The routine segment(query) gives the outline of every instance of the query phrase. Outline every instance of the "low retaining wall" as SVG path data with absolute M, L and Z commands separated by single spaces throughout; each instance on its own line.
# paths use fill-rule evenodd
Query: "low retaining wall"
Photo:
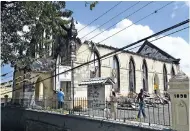
M 132 125 L 128 125 L 123 123 L 117 123 L 108 121 L 104 121 L 96 119 L 87 118 L 79 116 L 66 115 L 54 114 L 45 112 L 41 112 L 16 108 L 6 107 L 2 107 L 1 110 L 1 124 L 2 130 L 21 131 L 155 131 L 155 129 L 140 127 Z

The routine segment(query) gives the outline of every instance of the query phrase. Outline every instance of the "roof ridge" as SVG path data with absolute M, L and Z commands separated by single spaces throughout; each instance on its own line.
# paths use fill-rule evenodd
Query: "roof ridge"
M 139 52 L 142 50 L 145 45 L 145 42 L 149 42 L 147 39 L 142 45 L 137 52 L 133 52 L 128 50 L 124 50 L 121 52 L 127 53 L 133 55 L 135 55 L 143 57 L 150 59 L 160 61 L 162 62 L 173 63 L 170 61 L 160 59 L 156 59 L 156 58 L 140 54 Z M 106 44 L 95 43 L 96 45 L 101 47 L 106 48 L 113 50 L 115 50 L 119 49 L 119 48 L 111 46 L 105 45 Z M 180 59 L 177 59 L 167 53 L 156 46 L 154 44 L 155 47 L 164 52 L 169 56 L 175 60 L 173 62 L 177 64 L 179 64 Z M 88 44 L 88 41 L 85 41 L 82 43 L 87 44 Z M 151 44 L 153 45 L 152 42 Z

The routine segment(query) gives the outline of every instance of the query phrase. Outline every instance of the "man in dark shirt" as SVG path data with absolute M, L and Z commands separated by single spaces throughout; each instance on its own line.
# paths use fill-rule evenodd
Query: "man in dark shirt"
M 139 103 L 139 110 L 137 118 L 140 118 L 141 114 L 142 111 L 142 113 L 144 118 L 146 118 L 144 107 L 145 106 L 144 99 L 144 93 L 143 89 L 141 89 L 139 94 L 138 95 L 137 100 Z

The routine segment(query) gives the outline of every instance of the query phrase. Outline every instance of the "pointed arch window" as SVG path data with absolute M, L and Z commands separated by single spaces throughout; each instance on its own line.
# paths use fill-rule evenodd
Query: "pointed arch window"
M 163 70 L 163 79 L 164 91 L 167 91 L 168 87 L 167 82 L 168 82 L 167 73 L 166 65 L 164 63 Z
M 93 60 L 95 61 L 91 63 L 90 68 L 90 78 L 99 77 L 101 77 L 101 70 L 100 57 L 98 51 L 93 51 L 91 56 L 91 60 Z M 98 60 L 95 59 L 99 58 L 98 59 Z
M 130 58 L 129 67 L 129 91 L 136 92 L 136 86 L 135 73 L 135 65 L 133 57 Z
M 175 71 L 173 66 L 172 65 L 171 72 L 171 77 L 174 77 L 175 75 Z
M 144 58 L 142 67 L 143 71 L 143 89 L 144 91 L 148 91 L 148 70 L 146 61 Z
M 115 55 L 113 58 L 112 73 L 112 77 L 115 83 L 115 85 L 113 85 L 113 89 L 114 87 L 115 91 L 120 92 L 120 69 L 118 57 Z

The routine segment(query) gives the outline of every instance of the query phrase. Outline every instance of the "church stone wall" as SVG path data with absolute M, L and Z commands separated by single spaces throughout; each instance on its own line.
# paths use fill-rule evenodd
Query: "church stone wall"
M 149 93 L 153 93 L 155 91 L 153 90 L 154 78 L 155 74 L 157 74 L 159 79 L 159 88 L 161 93 L 163 93 L 164 86 L 163 85 L 163 67 L 165 63 L 167 69 L 167 73 L 168 81 L 171 77 L 171 75 L 172 63 L 167 63 L 160 61 L 155 60 L 148 58 L 143 57 L 139 55 L 130 53 L 118 53 L 116 54 L 119 60 L 120 72 L 120 93 L 126 96 L 129 92 L 129 65 L 130 57 L 133 57 L 135 66 L 136 86 L 136 92 L 138 93 L 143 86 L 142 83 L 142 69 L 143 59 L 145 59 L 147 63 L 148 71 L 148 83 Z M 74 70 L 75 88 L 75 97 L 87 97 L 87 87 L 85 86 L 80 86 L 78 85 L 82 80 L 90 78 L 90 69 L 89 64 Z M 88 61 L 90 61 L 90 58 L 92 53 L 87 44 L 83 44 L 79 49 L 77 52 L 76 63 L 75 61 L 74 66 L 77 66 Z M 113 55 L 107 58 L 106 60 L 104 57 L 101 61 L 101 77 L 111 77 L 112 75 L 112 71 Z M 44 90 L 44 94 L 49 98 L 56 97 L 53 91 L 54 84 L 53 79 L 48 79 L 43 82 L 45 86 Z M 100 55 L 101 56 L 102 56 L 115 50 L 98 46 L 97 49 Z M 13 97 L 16 99 L 20 99 L 20 93 L 23 91 L 21 87 L 22 87 L 23 83 L 22 83 L 16 87 L 17 90 L 13 93 Z M 41 73 L 39 77 L 43 78 L 44 79 L 51 76 L 53 74 L 47 73 Z M 178 65 L 173 65 L 176 75 L 180 67 Z M 21 72 L 17 72 L 15 77 L 23 76 L 23 72 L 19 71 Z
M 148 73 L 148 87 L 149 93 L 153 93 L 154 91 L 154 78 L 155 74 L 157 74 L 159 79 L 159 88 L 161 93 L 163 93 L 163 88 L 164 90 L 163 83 L 163 67 L 165 63 L 167 69 L 167 73 L 168 81 L 171 77 L 171 71 L 172 65 L 171 63 L 167 63 L 160 61 L 148 58 L 143 57 L 139 55 L 128 53 L 118 53 L 120 54 L 116 54 L 119 60 L 120 68 L 120 93 L 124 95 L 128 94 L 129 92 L 129 65 L 130 57 L 133 57 L 135 65 L 136 87 L 136 92 L 138 93 L 143 86 L 142 83 L 142 68 L 143 60 L 145 59 L 147 63 Z M 86 97 L 87 92 L 86 87 L 87 86 L 78 86 L 78 85 L 82 80 L 87 79 L 90 77 L 89 69 L 89 65 L 86 65 L 76 70 L 75 78 L 76 82 L 75 81 L 76 92 L 76 96 L 82 96 Z M 89 49 L 88 45 L 84 44 L 79 48 L 78 52 L 76 65 L 79 65 L 85 62 L 90 61 L 91 53 L 90 49 Z M 113 60 L 113 54 L 112 56 L 106 59 L 104 57 L 101 61 L 101 77 L 111 77 L 112 66 Z M 111 52 L 115 50 L 111 49 L 110 49 L 98 46 L 97 48 L 100 55 L 101 56 Z M 175 65 L 173 65 L 176 74 L 178 71 L 178 67 Z

